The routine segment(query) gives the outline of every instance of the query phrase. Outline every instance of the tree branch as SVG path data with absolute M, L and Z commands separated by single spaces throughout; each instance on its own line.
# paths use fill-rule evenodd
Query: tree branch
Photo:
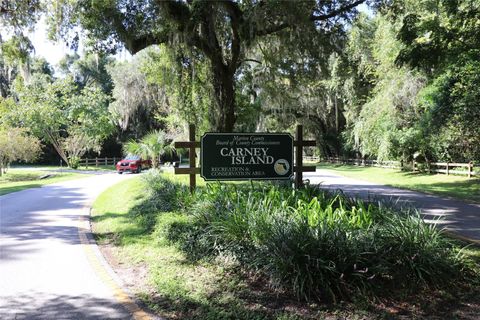
M 164 43 L 168 40 L 158 38 L 151 35 L 146 35 L 142 37 L 138 38 L 132 38 L 127 34 L 123 35 L 123 36 L 119 34 L 119 36 L 124 44 L 125 44 L 125 48 L 132 54 L 134 54 L 151 45 L 152 45 Z
M 214 17 L 212 13 L 215 10 L 212 6 L 210 9 L 210 14 L 205 14 L 202 23 L 203 28 L 204 26 L 204 32 L 205 36 L 200 37 L 201 41 L 204 45 L 202 49 L 205 53 L 209 53 L 210 55 L 209 57 L 212 63 L 222 64 L 225 68 L 225 65 L 223 59 L 222 50 L 216 34 L 215 22 Z
M 318 21 L 327 20 L 347 11 L 348 11 L 361 4 L 366 2 L 368 0 L 356 0 L 356 1 L 325 14 L 319 15 L 315 15 L 312 13 L 309 18 L 309 20 L 314 21 Z M 263 36 L 275 33 L 293 26 L 287 22 L 283 22 L 281 23 L 262 30 L 260 30 L 255 34 L 258 36 Z
M 247 58 L 249 59 L 244 59 L 241 61 L 240 62 L 240 63 L 249 62 L 254 62 L 261 65 L 263 63 L 260 61 L 255 59 Z
M 256 33 L 257 36 L 263 36 L 275 33 L 287 28 L 289 28 L 291 25 L 288 23 L 285 22 L 278 25 L 275 25 L 269 28 L 264 29 L 257 32 Z
M 165 43 L 168 41 L 168 36 L 149 33 L 139 37 L 133 34 L 126 29 L 123 24 L 123 16 L 119 17 L 119 15 L 113 15 L 112 17 L 113 23 L 121 41 L 124 42 L 125 46 L 129 52 L 133 54 L 151 45 Z M 190 18 L 191 14 L 189 8 L 185 3 L 174 1 L 164 1 L 158 0 L 158 5 L 164 8 L 166 12 L 177 25 L 180 32 L 185 32 L 186 25 Z
M 224 1 L 225 2 L 221 2 L 227 11 L 231 19 L 232 39 L 231 49 L 231 53 L 232 57 L 230 63 L 229 68 L 232 73 L 236 70 L 238 66 L 237 64 L 240 56 L 241 50 L 241 41 L 239 33 L 240 21 L 242 18 L 243 13 L 239 7 L 237 3 Z
M 310 17 L 311 22 L 312 21 L 317 21 L 326 20 L 333 17 L 350 10 L 359 5 L 367 1 L 368 0 L 357 0 L 348 5 L 346 5 L 330 12 L 326 14 L 320 15 L 317 16 L 312 14 Z

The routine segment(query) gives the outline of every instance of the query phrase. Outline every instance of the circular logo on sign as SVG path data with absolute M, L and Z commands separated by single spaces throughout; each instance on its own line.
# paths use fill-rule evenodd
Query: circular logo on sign
M 279 175 L 285 175 L 289 170 L 290 166 L 288 161 L 284 159 L 280 159 L 276 161 L 274 165 L 274 171 Z

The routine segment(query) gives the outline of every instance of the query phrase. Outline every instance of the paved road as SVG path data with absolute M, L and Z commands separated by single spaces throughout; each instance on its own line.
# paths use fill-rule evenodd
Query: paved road
M 420 209 L 424 218 L 428 222 L 436 222 L 439 226 L 444 227 L 453 232 L 461 236 L 478 241 L 480 243 L 480 204 L 470 204 L 457 200 L 449 199 L 417 192 L 399 189 L 361 180 L 344 177 L 327 170 L 317 169 L 315 173 L 305 173 L 305 179 L 309 179 L 311 183 L 320 184 L 322 188 L 337 190 L 340 189 L 348 195 L 364 198 L 382 198 L 397 201 L 401 204 L 406 205 L 412 205 Z
M 88 211 L 85 206 L 92 202 L 104 189 L 120 181 L 127 179 L 131 176 L 108 173 L 91 177 L 48 185 L 41 188 L 25 190 L 0 197 L 0 319 L 130 319 L 131 316 L 115 298 L 113 290 L 103 281 L 88 259 L 88 248 L 98 255 L 96 246 L 87 246 L 79 239 L 79 227 L 88 215 Z

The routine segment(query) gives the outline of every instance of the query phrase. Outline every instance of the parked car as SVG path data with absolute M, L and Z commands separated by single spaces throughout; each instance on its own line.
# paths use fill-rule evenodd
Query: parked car
M 145 160 L 141 159 L 141 157 L 134 155 L 128 155 L 123 159 L 118 162 L 117 161 L 116 167 L 117 173 L 122 174 L 123 172 L 140 173 L 143 169 L 152 167 L 151 166 L 151 160 Z

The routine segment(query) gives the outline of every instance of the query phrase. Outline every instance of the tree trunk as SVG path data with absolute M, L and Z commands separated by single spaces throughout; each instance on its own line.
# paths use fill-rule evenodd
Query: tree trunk
M 215 95 L 219 116 L 215 123 L 216 130 L 219 132 L 233 132 L 234 126 L 236 121 L 235 110 L 235 99 L 234 76 L 227 66 L 225 66 L 223 62 L 212 62 L 212 67 L 213 83 Z

